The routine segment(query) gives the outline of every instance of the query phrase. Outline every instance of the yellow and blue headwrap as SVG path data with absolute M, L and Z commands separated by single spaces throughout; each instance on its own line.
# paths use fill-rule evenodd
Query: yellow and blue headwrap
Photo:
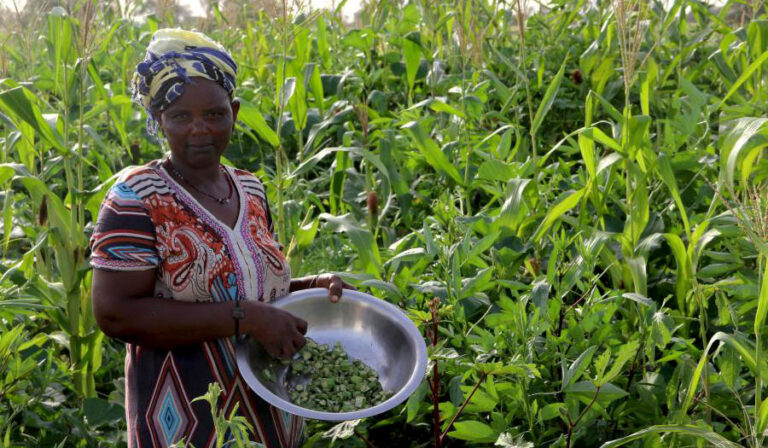
M 158 124 L 152 111 L 160 112 L 164 110 L 184 92 L 184 84 L 191 82 L 190 77 L 203 77 L 218 83 L 226 90 L 230 98 L 234 98 L 237 66 L 227 51 L 218 43 L 201 33 L 176 29 L 161 29 L 156 31 L 148 47 L 145 59 L 137 67 L 132 81 L 133 99 L 147 111 L 147 127 L 150 134 L 157 136 Z

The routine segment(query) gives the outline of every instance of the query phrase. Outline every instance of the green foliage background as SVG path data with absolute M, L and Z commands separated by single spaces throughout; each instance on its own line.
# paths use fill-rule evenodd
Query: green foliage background
M 231 49 L 240 67 L 238 94 L 244 104 L 227 160 L 260 176 L 267 185 L 280 236 L 296 276 L 334 270 L 359 287 L 403 307 L 420 327 L 430 344 L 430 370 L 424 382 L 407 402 L 386 415 L 334 427 L 311 421 L 305 446 L 590 446 L 764 446 L 768 414 L 764 391 L 767 374 L 764 330 L 768 306 L 768 160 L 764 157 L 768 139 L 768 20 L 761 2 L 728 1 L 719 9 L 700 1 L 554 0 L 536 13 L 519 0 L 463 0 L 444 2 L 380 0 L 366 5 L 357 26 L 345 25 L 333 11 L 282 15 L 280 5 L 211 4 L 209 19 L 183 22 L 202 29 Z M 0 278 L 0 446 L 125 446 L 123 412 L 123 346 L 100 333 L 91 314 L 87 241 L 101 200 L 121 169 L 162 156 L 162 147 L 147 136 L 142 113 L 130 102 L 129 80 L 154 30 L 174 23 L 174 3 L 158 2 L 145 21 L 132 20 L 120 5 L 82 1 L 56 6 L 31 1 L 24 12 L 4 12 L 0 51 L 0 199 L 3 203 Z

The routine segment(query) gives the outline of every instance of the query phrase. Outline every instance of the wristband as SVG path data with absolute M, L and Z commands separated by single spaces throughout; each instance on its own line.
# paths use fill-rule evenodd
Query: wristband
M 238 298 L 235 302 L 234 308 L 232 310 L 232 316 L 234 320 L 234 324 L 235 336 L 236 340 L 239 339 L 239 325 L 240 321 L 245 317 L 245 312 L 240 306 L 240 301 Z

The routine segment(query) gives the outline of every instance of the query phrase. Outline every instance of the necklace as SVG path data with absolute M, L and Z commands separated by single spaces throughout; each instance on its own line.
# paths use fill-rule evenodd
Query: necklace
M 199 193 L 216 201 L 221 205 L 225 205 L 229 203 L 233 196 L 233 189 L 232 182 L 226 174 L 222 165 L 219 165 L 220 170 L 225 174 L 228 186 L 228 194 L 225 198 L 220 198 L 200 189 L 186 179 L 174 166 L 169 159 L 166 159 L 166 165 L 179 180 Z

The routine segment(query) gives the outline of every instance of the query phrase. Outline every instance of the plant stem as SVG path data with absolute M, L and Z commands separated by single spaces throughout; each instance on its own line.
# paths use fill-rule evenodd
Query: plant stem
M 361 439 L 365 444 L 367 447 L 372 448 L 376 448 L 374 444 L 372 443 L 362 434 L 355 428 L 353 430 L 355 435 Z
M 571 443 L 572 433 L 575 427 L 595 402 L 600 390 L 600 385 L 596 389 L 591 401 L 573 422 L 569 421 L 566 439 L 566 447 L 569 448 L 571 447 Z
M 472 397 L 479 387 L 485 380 L 487 376 L 487 373 L 483 373 L 478 381 L 472 390 L 466 398 L 459 409 L 456 413 L 452 418 L 447 426 L 440 436 L 441 447 L 442 446 L 442 442 L 453 425 L 471 399 Z
M 279 94 L 277 95 L 278 99 L 278 119 L 276 131 L 278 138 L 278 145 L 276 157 L 276 181 L 278 213 L 278 240 L 285 244 L 289 242 L 285 217 L 285 208 L 283 199 L 284 179 L 284 169 L 283 162 L 287 161 L 287 157 L 284 158 L 284 148 L 280 139 L 283 122 L 284 104 L 285 103 L 282 99 L 286 70 L 287 44 L 287 0 L 283 0 L 282 23 L 281 31 L 282 49 L 282 79 L 278 79 Z
M 759 368 L 762 364 L 762 332 L 760 328 L 756 328 L 755 335 L 755 357 L 758 368 L 758 372 L 755 376 L 755 395 L 754 418 L 754 428 L 759 427 L 760 414 L 760 410 L 762 406 L 762 376 Z M 763 283 L 768 280 L 764 275 L 764 265 L 766 261 L 766 257 L 758 256 L 757 271 L 762 277 L 758 283 L 759 287 L 762 287 Z M 758 444 L 755 446 L 762 446 L 763 435 L 754 430 L 755 437 L 760 439 Z
M 430 384 L 431 396 L 433 407 L 433 422 L 434 440 L 435 448 L 441 448 L 442 442 L 440 431 L 439 398 L 439 369 L 437 359 L 433 361 L 433 370 L 432 379 Z M 438 324 L 439 318 L 438 314 L 439 298 L 435 298 L 430 302 L 431 324 L 431 347 L 436 348 L 438 341 Z

